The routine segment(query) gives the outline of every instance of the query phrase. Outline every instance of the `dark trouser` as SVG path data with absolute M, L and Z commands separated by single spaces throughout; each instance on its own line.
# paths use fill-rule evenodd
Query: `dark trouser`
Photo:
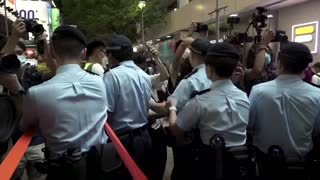
M 299 161 L 287 163 L 285 162 L 282 163 L 276 160 L 270 160 L 273 158 L 268 155 L 257 149 L 256 152 L 256 157 L 257 163 L 259 170 L 259 179 L 264 180 L 270 180 L 268 179 L 279 180 L 287 179 L 294 180 L 305 180 L 310 178 L 306 178 L 309 174 L 306 168 L 307 166 L 308 165 L 303 162 Z
M 86 153 L 82 153 L 81 157 L 79 156 L 78 158 L 74 159 L 63 157 L 58 159 L 52 160 L 48 160 L 48 167 L 47 171 L 48 175 L 47 176 L 47 180 L 83 180 L 96 179 L 97 177 L 97 165 L 96 167 L 97 157 L 98 157 L 96 151 L 93 149 Z
M 194 150 L 191 145 L 188 147 L 178 147 L 176 146 L 172 147 L 174 160 L 174 168 L 173 168 L 171 176 L 171 180 L 177 180 L 186 179 L 184 180 L 193 179 L 198 179 L 197 176 L 197 162 L 195 157 Z
M 162 180 L 163 178 L 166 166 L 167 158 L 167 149 L 166 145 L 161 138 L 161 135 L 158 133 L 162 133 L 162 127 L 156 130 L 150 127 L 149 126 L 149 130 L 152 141 L 152 146 L 151 165 L 151 173 L 149 177 L 150 180 Z
M 147 177 L 151 176 L 151 169 L 152 167 L 150 166 L 151 162 L 152 142 L 150 135 L 146 126 L 143 127 L 129 132 L 130 133 L 122 134 L 118 135 L 120 139 L 124 146 L 135 161 L 139 167 L 145 174 Z M 120 180 L 132 179 L 132 178 L 124 164 L 121 167 L 111 172 L 107 173 L 104 174 L 102 179 L 115 180 Z

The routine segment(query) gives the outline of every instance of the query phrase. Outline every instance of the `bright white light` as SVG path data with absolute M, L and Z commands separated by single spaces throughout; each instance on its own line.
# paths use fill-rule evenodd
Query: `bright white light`
M 160 42 L 162 40 L 160 39 L 156 39 L 156 41 Z
M 228 16 L 230 17 L 238 17 L 238 14 L 232 14 L 230 15 Z
M 216 40 L 211 40 L 210 42 L 211 44 L 215 44 L 216 42 Z
M 314 54 L 318 52 L 318 32 L 319 34 L 318 30 L 319 22 L 317 21 L 313 21 L 315 22 L 311 22 L 302 24 L 293 25 L 292 28 L 292 41 L 295 41 L 295 29 L 301 27 L 310 25 L 314 25 L 316 30 L 315 33 L 315 37 L 312 38 L 316 41 L 315 42 L 314 49 L 312 49 L 310 48 L 312 54 Z
M 271 14 L 267 15 L 268 20 L 269 19 L 272 19 L 274 16 Z
M 176 11 L 177 9 L 178 8 L 174 8 L 173 11 Z
M 139 1 L 138 7 L 142 10 L 146 5 L 146 2 L 144 1 Z
M 56 6 L 54 0 L 50 1 L 52 2 L 52 4 L 56 9 Z
M 170 38 L 172 37 L 169 35 L 165 37 Z
M 307 34 L 309 35 L 302 35 L 296 36 L 294 42 L 302 43 L 311 42 L 312 40 L 313 39 L 311 34 Z
M 133 47 L 133 52 L 137 52 L 138 51 L 137 47 Z

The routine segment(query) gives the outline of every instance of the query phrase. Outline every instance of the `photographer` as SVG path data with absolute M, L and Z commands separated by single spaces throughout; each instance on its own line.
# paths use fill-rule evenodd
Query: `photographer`
M 263 37 L 262 42 L 259 43 L 252 46 L 249 51 L 247 57 L 247 69 L 248 69 L 245 73 L 245 86 L 247 94 L 249 94 L 251 90 L 252 86 L 264 82 L 274 79 L 276 76 L 274 72 L 273 73 L 274 67 L 274 60 L 272 51 L 270 47 L 269 48 L 269 43 L 275 38 L 275 34 L 274 32 L 269 30 L 265 30 Z

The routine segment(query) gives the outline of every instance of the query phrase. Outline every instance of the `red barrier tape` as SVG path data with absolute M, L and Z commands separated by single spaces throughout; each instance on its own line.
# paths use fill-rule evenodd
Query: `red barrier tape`
M 32 129 L 28 129 L 20 138 L 13 147 L 12 149 L 6 157 L 5 159 L 0 166 L 0 179 L 3 180 L 10 180 L 11 177 L 19 163 L 24 154 L 28 147 L 34 133 L 35 129 L 31 128 Z
M 13 147 L 4 160 L 0 166 L 0 180 L 10 180 L 10 179 L 19 163 L 28 147 L 34 133 L 35 129 L 31 128 L 30 128 L 23 134 Z M 105 128 L 110 138 L 114 144 L 116 149 L 124 163 L 125 164 L 134 180 L 147 180 L 147 178 L 144 174 L 139 168 L 135 162 L 131 157 L 114 132 L 110 126 L 106 123 Z
M 105 126 L 105 128 L 109 137 L 112 141 L 114 144 L 116 149 L 124 163 L 125 164 L 134 180 L 147 180 L 147 178 L 144 174 L 139 168 L 135 162 L 131 157 L 114 132 L 108 123 L 106 123 Z

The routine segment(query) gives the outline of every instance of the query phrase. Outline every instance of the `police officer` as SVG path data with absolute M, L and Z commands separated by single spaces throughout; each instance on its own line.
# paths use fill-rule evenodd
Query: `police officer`
M 87 174 L 89 168 L 94 164 L 88 164 L 88 158 L 91 147 L 97 144 L 106 143 L 107 137 L 104 131 L 104 125 L 107 117 L 106 96 L 103 80 L 98 76 L 89 74 L 81 69 L 80 64 L 83 53 L 86 46 L 86 39 L 83 33 L 71 26 L 60 26 L 53 33 L 50 46 L 51 53 L 58 65 L 56 75 L 51 79 L 39 85 L 30 88 L 25 99 L 25 104 L 22 118 L 20 125 L 23 131 L 30 127 L 39 127 L 45 139 L 45 157 L 48 162 L 48 174 L 47 179 L 94 179 L 93 174 Z M 23 89 L 17 89 L 12 93 L 18 96 L 23 96 Z
M 190 47 L 191 52 L 190 55 L 189 59 L 190 63 L 193 68 L 192 72 L 186 76 L 184 78 L 179 84 L 176 88 L 174 92 L 169 98 L 170 99 L 175 99 L 177 102 L 177 110 L 180 111 L 194 93 L 208 88 L 211 86 L 211 81 L 206 77 L 204 60 L 205 58 L 206 53 L 210 45 L 210 41 L 204 38 L 199 38 L 195 40 L 192 38 L 187 38 L 183 40 L 183 44 Z
M 307 83 L 302 80 L 304 71 L 308 66 L 308 64 L 312 62 L 313 58 L 308 47 L 299 43 L 289 42 L 280 52 L 278 58 L 278 63 L 277 67 L 279 75 L 275 80 L 254 86 L 249 98 L 251 103 L 250 120 L 249 127 L 251 136 L 253 136 L 253 145 L 258 148 L 258 162 L 260 166 L 261 175 L 265 177 L 263 160 L 269 148 L 273 145 L 279 146 L 282 149 L 287 160 L 291 159 L 304 160 L 306 155 L 314 148 L 318 146 L 312 142 L 318 139 L 320 127 L 320 89 Z
M 151 150 L 151 139 L 147 127 L 147 123 L 149 107 L 149 103 L 151 96 L 151 84 L 150 77 L 132 61 L 133 51 L 133 47 L 131 41 L 126 37 L 122 35 L 113 35 L 110 43 L 107 47 L 107 56 L 112 66 L 109 71 L 105 73 L 104 80 L 106 86 L 108 114 L 110 116 L 108 122 L 139 166 L 148 176 L 149 170 L 149 154 Z M 126 179 L 131 177 L 120 176 L 116 179 Z
M 246 130 L 248 122 L 250 104 L 246 94 L 233 85 L 231 78 L 239 60 L 239 53 L 232 45 L 225 43 L 218 43 L 211 46 L 208 51 L 205 61 L 206 67 L 206 76 L 213 82 L 210 89 L 199 92 L 197 96 L 191 99 L 182 109 L 177 116 L 176 107 L 177 103 L 174 99 L 169 101 L 170 108 L 170 117 L 169 115 L 170 129 L 171 133 L 176 136 L 187 131 L 189 131 L 196 127 L 199 128 L 202 144 L 209 145 L 210 140 L 215 134 L 219 134 L 225 141 L 227 147 L 231 147 L 244 145 L 246 141 Z M 213 161 L 209 167 L 201 167 L 203 171 L 199 175 L 203 176 L 207 179 L 212 176 L 205 176 L 212 172 L 214 163 Z

